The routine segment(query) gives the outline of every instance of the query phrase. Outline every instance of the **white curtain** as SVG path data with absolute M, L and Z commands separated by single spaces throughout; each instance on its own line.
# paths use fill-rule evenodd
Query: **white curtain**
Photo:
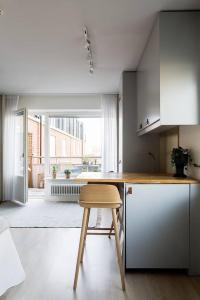
M 102 115 L 102 128 L 103 132 L 102 141 L 102 171 L 105 172 L 110 172 L 112 171 L 117 172 L 117 96 L 115 95 L 102 95 L 101 103 Z
M 2 118 L 3 140 L 3 200 L 14 200 L 14 177 L 15 157 L 15 112 L 17 109 L 19 97 L 17 96 L 3 96 L 2 107 Z

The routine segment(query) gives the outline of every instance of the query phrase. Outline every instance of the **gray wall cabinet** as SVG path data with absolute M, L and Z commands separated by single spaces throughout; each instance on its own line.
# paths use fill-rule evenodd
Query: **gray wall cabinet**
M 125 208 L 126 260 L 126 268 L 189 268 L 189 184 L 126 184 L 126 193 L 131 186 L 132 190 L 132 194 L 126 194 Z
M 3 133 L 2 126 L 2 96 L 0 96 L 0 146 L 1 144 L 0 149 L 0 203 L 2 200 L 3 194 L 2 187 L 3 183 L 2 185 L 2 178 L 3 168 L 2 161 L 3 163 L 2 151 L 3 153 L 2 144 L 2 137 Z
M 137 69 L 137 130 L 139 135 L 149 132 L 156 129 L 160 131 L 176 125 L 191 125 L 200 124 L 200 94 L 199 90 L 200 82 L 200 11 L 183 11 L 181 12 L 161 12 L 154 26 L 144 51 Z
M 159 169 L 159 134 L 152 135 L 148 135 L 140 137 L 137 134 L 137 110 L 136 87 L 136 72 L 132 71 L 125 71 L 122 75 L 121 81 L 119 101 L 118 124 L 119 124 L 118 137 L 119 146 L 118 150 L 119 156 L 119 172 L 157 172 Z M 150 152 L 153 154 L 154 158 L 148 154 Z

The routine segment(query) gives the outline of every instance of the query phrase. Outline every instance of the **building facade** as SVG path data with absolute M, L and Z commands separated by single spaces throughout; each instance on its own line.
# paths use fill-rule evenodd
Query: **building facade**
M 84 137 L 83 124 L 76 118 L 50 118 L 49 143 L 50 164 L 50 168 L 54 165 L 56 166 L 58 173 L 63 174 L 65 168 L 71 168 L 75 165 L 81 165 L 83 160 L 84 142 Z M 44 160 L 45 152 L 44 135 L 45 127 L 44 122 L 41 116 L 36 115 L 34 116 L 29 116 L 28 119 L 28 177 L 29 187 L 43 187 L 44 183 Z

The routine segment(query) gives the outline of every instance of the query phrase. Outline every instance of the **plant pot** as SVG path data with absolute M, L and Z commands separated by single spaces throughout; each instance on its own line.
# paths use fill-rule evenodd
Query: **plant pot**
M 184 178 L 188 177 L 184 174 L 184 164 L 176 164 L 176 175 L 175 173 L 174 177 Z
M 65 174 L 66 179 L 70 179 L 70 174 Z
M 52 172 L 52 178 L 55 179 L 56 179 L 57 172 L 56 174 L 56 172 Z

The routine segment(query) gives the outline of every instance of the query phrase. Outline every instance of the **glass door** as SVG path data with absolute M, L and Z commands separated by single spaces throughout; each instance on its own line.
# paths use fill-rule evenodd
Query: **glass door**
M 27 164 L 26 160 L 27 154 L 27 135 L 26 137 L 27 131 L 27 114 L 25 109 L 22 109 L 15 112 L 15 166 L 14 175 L 15 173 L 14 180 L 14 199 L 22 203 L 26 203 L 27 199 Z

